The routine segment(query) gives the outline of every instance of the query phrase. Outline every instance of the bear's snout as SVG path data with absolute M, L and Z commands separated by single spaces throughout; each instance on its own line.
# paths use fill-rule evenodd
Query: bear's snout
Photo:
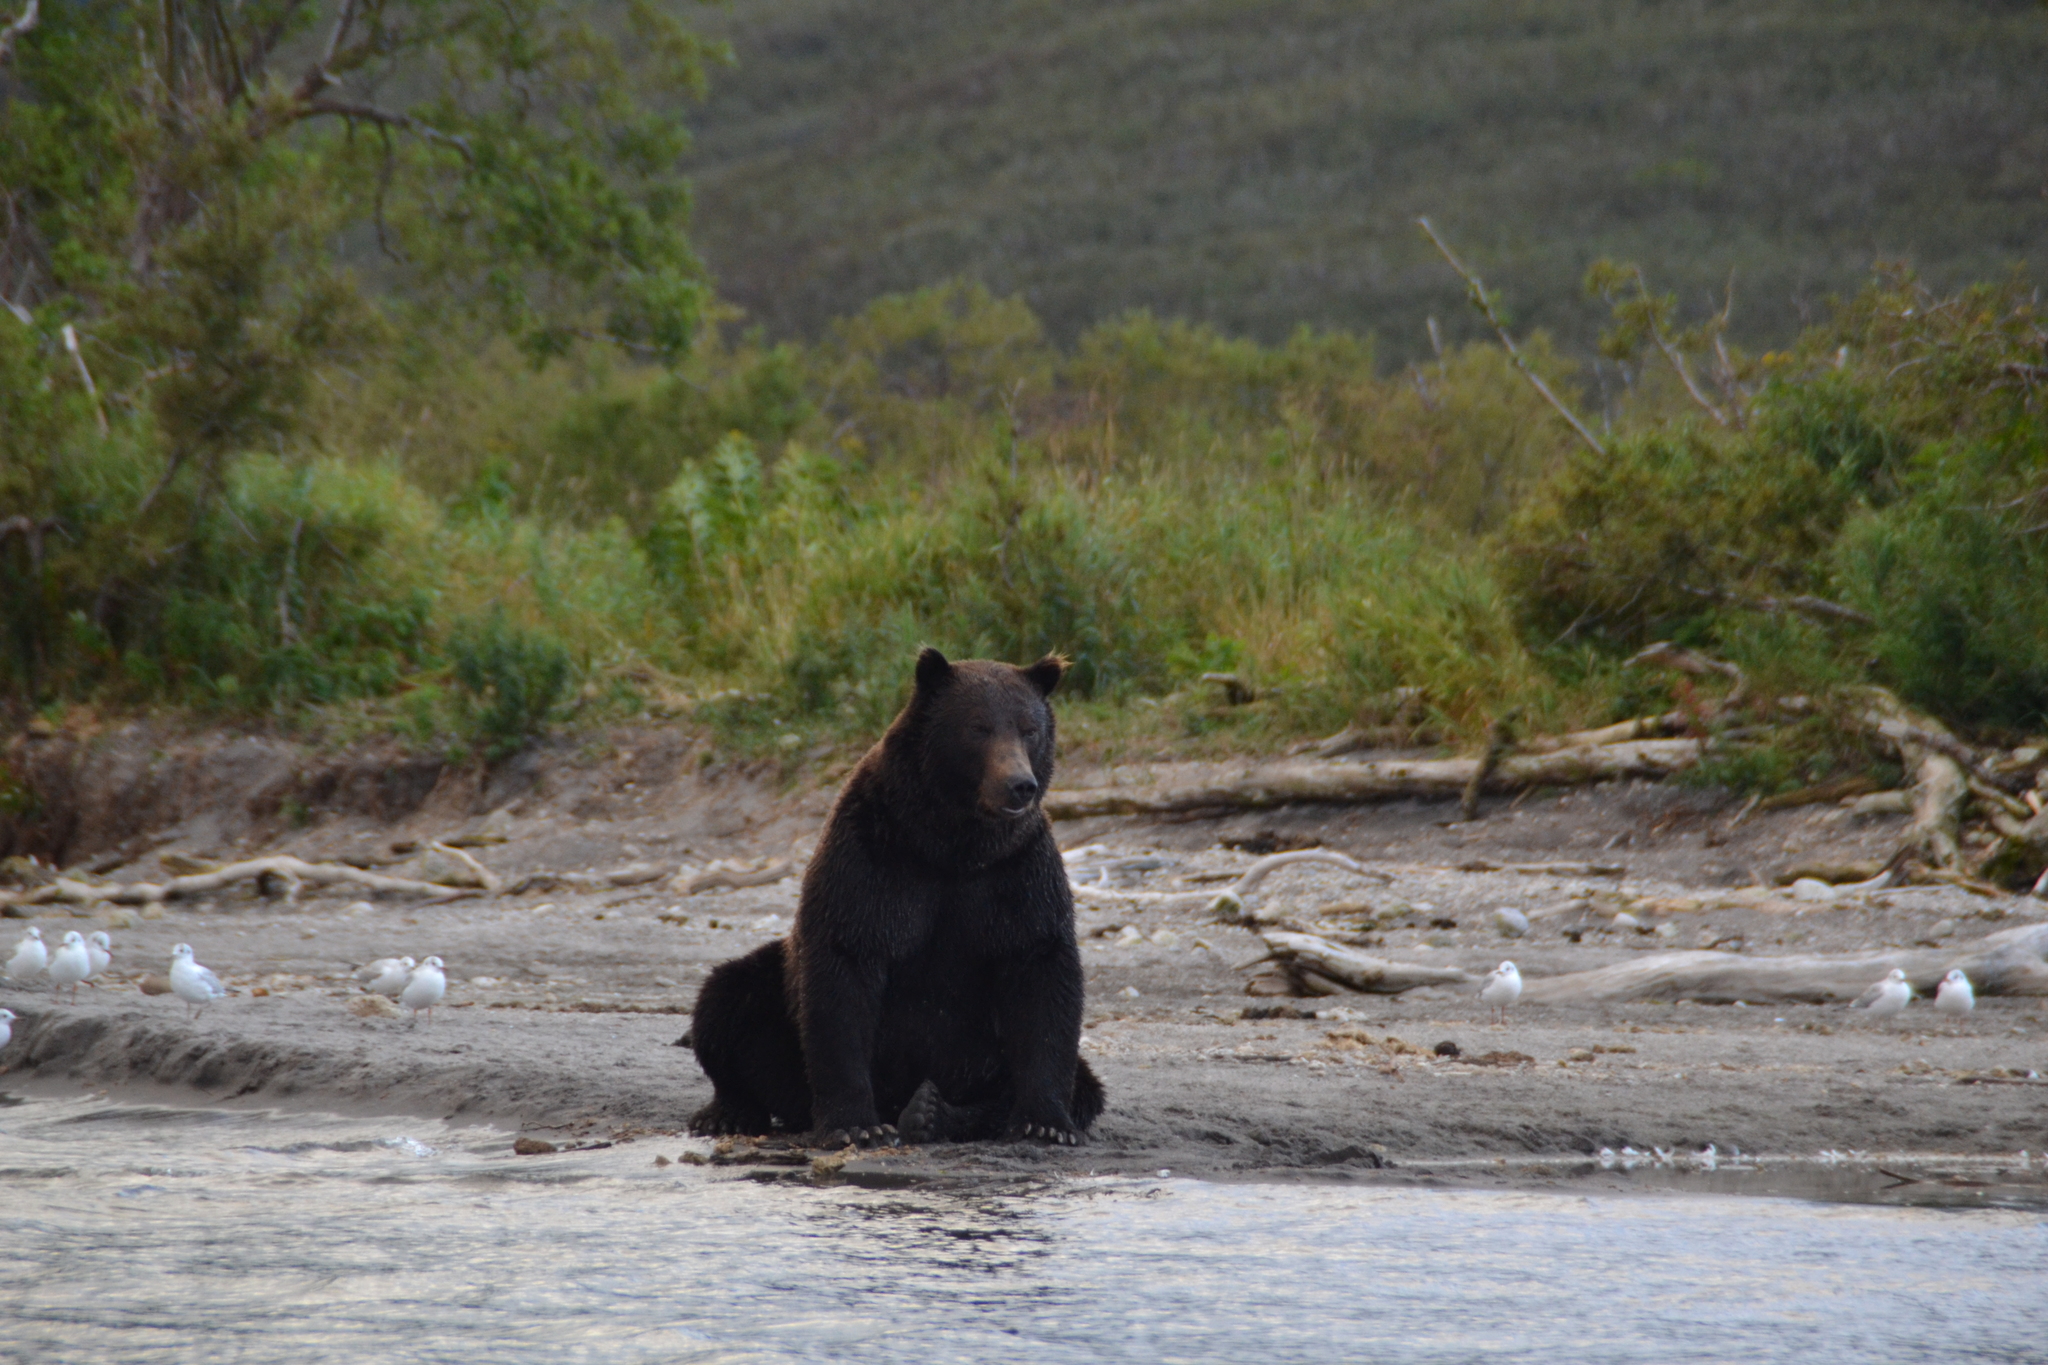
M 1031 764 L 1029 752 L 1020 740 L 1013 738 L 990 754 L 981 789 L 981 804 L 992 813 L 1012 818 L 1024 815 L 1032 809 L 1041 791 L 1041 785 Z

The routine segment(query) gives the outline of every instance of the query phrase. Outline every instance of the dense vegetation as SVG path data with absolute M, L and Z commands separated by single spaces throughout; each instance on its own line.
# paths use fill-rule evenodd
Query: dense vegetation
M 1827 296 L 1853 292 L 1875 258 L 1911 259 L 1938 289 L 2000 276 L 2017 259 L 2048 271 L 2048 25 L 2037 0 L 1852 0 L 1794 5 L 1758 0 L 1073 0 L 994 0 L 972 5 L 869 0 L 753 0 L 706 12 L 702 24 L 732 45 L 737 63 L 696 118 L 697 240 L 726 294 L 779 335 L 813 335 L 876 296 L 963 274 L 1025 298 L 1065 344 L 1105 317 L 1139 306 L 1276 343 L 1301 323 L 1379 335 L 1390 359 L 1427 356 L 1426 316 L 1473 338 L 1457 289 L 1411 223 L 1431 214 L 1536 326 L 1579 355 L 1591 352 L 1599 319 L 1579 305 L 1579 279 L 1601 257 L 1636 261 L 1693 307 L 1719 299 L 1733 274 L 1738 335 L 1751 345 L 1777 344 L 1824 315 Z
M 1774 351 L 1730 345 L 1726 315 L 1686 314 L 1629 268 L 1595 269 L 1577 306 L 1607 319 L 1604 396 L 1538 333 L 1522 352 L 1598 432 L 1583 442 L 1489 340 L 1397 365 L 1353 332 L 1301 329 L 1272 344 L 1128 311 L 1057 342 L 1026 303 L 963 282 L 879 298 L 802 343 L 741 331 L 711 298 L 683 239 L 676 114 L 631 92 L 693 78 L 708 51 L 656 21 L 606 37 L 548 8 L 347 8 L 371 55 L 429 33 L 393 92 L 239 78 L 267 22 L 312 51 L 348 52 L 350 27 L 289 6 L 152 29 L 172 8 L 100 2 L 56 10 L 19 39 L 0 125 L 0 180 L 11 200 L 0 339 L 0 692 L 11 716 L 150 704 L 340 730 L 376 726 L 497 758 L 563 718 L 690 713 L 750 749 L 866 737 L 894 710 L 916 645 L 1019 658 L 1058 648 L 1074 658 L 1072 732 L 1086 744 L 1157 747 L 1269 745 L 1400 707 L 1394 689 L 1416 688 L 1436 727 L 1460 734 L 1513 706 L 1537 726 L 1610 720 L 1686 700 L 1621 661 L 1651 639 L 1675 639 L 1740 661 L 1762 688 L 1824 698 L 1835 683 L 1878 679 L 1952 722 L 2001 735 L 2048 729 L 2048 326 L 2022 277 L 1942 295 L 1886 272 Z M 1813 775 L 1797 754 L 1753 766 L 1764 784 Z M 1236 706 L 1199 676 L 1235 672 L 1259 698 Z M 241 31 L 239 67 L 194 35 Z M 392 254 L 344 267 L 381 234 Z M 171 99 L 166 68 L 200 72 Z M 588 98 L 531 99 L 564 83 Z

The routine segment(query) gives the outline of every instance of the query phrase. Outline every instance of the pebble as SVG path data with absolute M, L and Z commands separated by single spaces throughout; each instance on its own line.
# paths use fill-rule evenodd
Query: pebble
M 1523 913 L 1512 907 L 1496 907 L 1491 913 L 1494 928 L 1502 937 L 1517 938 L 1525 936 L 1529 929 L 1529 921 Z

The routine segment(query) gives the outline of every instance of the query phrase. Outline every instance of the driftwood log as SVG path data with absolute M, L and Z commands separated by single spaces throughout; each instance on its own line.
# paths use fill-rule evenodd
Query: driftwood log
M 1257 766 L 1231 777 L 1180 782 L 1168 779 L 1151 784 L 1056 790 L 1044 799 L 1045 810 L 1056 820 L 1112 815 L 1178 813 L 1222 809 L 1262 809 L 1298 803 L 1356 804 L 1411 797 L 1459 797 L 1482 765 L 1479 758 L 1337 762 L 1293 761 Z M 1630 778 L 1663 778 L 1692 766 L 1701 757 L 1702 744 L 1692 739 L 1663 739 L 1592 745 L 1540 754 L 1517 754 L 1500 758 L 1485 785 L 1487 791 L 1502 792 Z
M 288 898 L 295 899 L 300 886 L 346 882 L 373 891 L 426 896 L 442 901 L 477 895 L 479 890 L 388 876 L 338 863 L 309 863 L 295 857 L 280 855 L 224 865 L 207 871 L 176 877 L 164 883 L 95 884 L 59 876 L 52 884 L 16 896 L 0 896 L 0 904 L 150 904 L 208 894 L 239 882 L 273 876 L 285 884 Z
M 1373 956 L 1338 945 L 1316 935 L 1274 930 L 1261 934 L 1271 959 L 1289 976 L 1316 994 L 1334 993 L 1321 988 L 1324 982 L 1361 993 L 1395 995 L 1421 986 L 1470 983 L 1474 978 L 1463 969 L 1398 962 Z
M 1962 967 L 1980 995 L 2048 996 L 2048 923 L 1993 933 L 1960 952 L 1948 950 L 1887 951 L 1857 954 L 1763 957 L 1712 951 L 1663 952 L 1607 967 L 1546 977 L 1525 976 L 1524 1004 L 1598 1004 L 1654 999 L 1687 999 L 1708 1003 L 1828 1003 L 1852 1000 L 1894 968 L 1904 970 L 1918 995 L 1930 996 L 1950 968 Z M 1315 935 L 1273 930 L 1261 934 L 1271 960 L 1297 984 L 1312 994 L 1330 994 L 1333 987 L 1369 994 L 1397 994 L 1420 986 L 1470 983 L 1476 978 L 1461 969 L 1391 961 L 1348 949 Z
M 2048 923 L 1997 932 L 1961 950 L 1893 950 L 1860 954 L 1765 957 L 1709 951 L 1683 951 L 1646 955 L 1638 960 L 1583 972 L 1525 978 L 1523 1002 L 1539 1004 L 1611 1003 L 1650 999 L 1689 999 L 1707 1003 L 1823 1003 L 1852 1000 L 1894 968 L 1902 969 L 1918 994 L 1929 997 L 1949 968 L 1962 967 L 1979 995 L 2048 995 Z

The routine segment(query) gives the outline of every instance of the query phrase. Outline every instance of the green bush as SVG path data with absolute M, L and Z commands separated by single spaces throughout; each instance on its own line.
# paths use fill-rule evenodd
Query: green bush
M 467 736 L 481 745 L 485 758 L 495 761 L 512 755 L 541 733 L 571 682 L 572 660 L 560 643 L 510 623 L 501 609 L 483 618 L 458 621 L 451 631 L 448 648 L 454 678 L 460 689 L 460 709 Z
M 1951 486 L 1858 519 L 1847 528 L 1834 554 L 1848 597 L 1877 619 L 1867 644 L 1882 678 L 1913 704 L 1965 724 L 2023 734 L 2048 731 L 2048 537 L 2010 513 L 2028 510 L 2024 505 L 2003 513 L 1980 497 Z

